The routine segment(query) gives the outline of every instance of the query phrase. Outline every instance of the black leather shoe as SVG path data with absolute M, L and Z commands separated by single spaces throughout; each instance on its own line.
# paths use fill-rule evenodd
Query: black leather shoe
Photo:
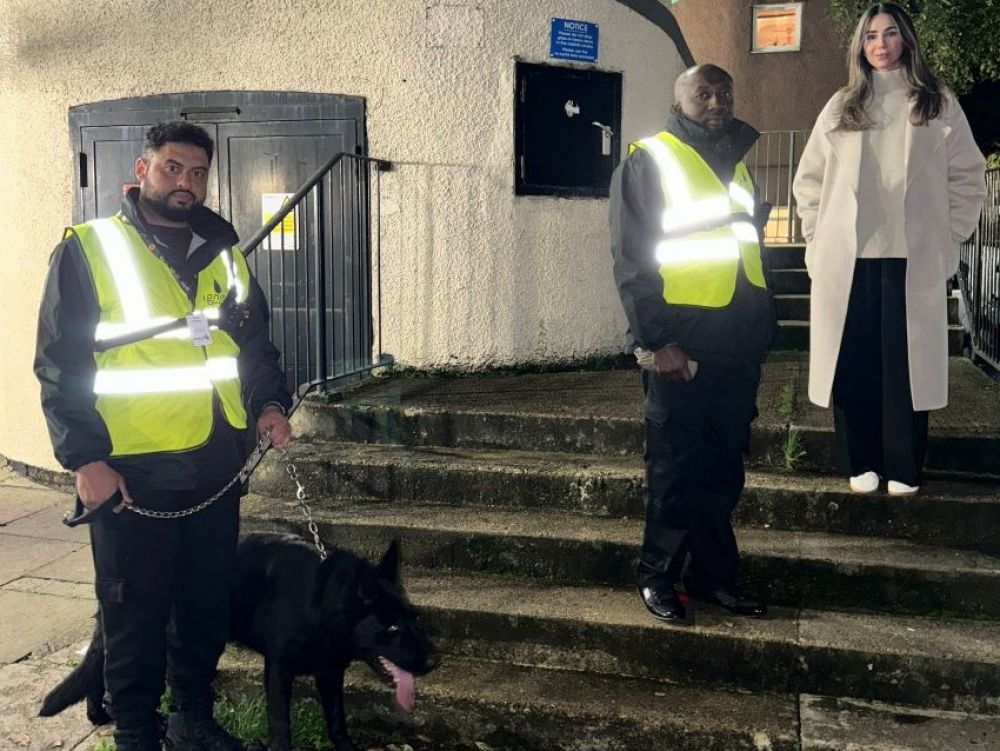
M 767 605 L 763 603 L 745 597 L 740 593 L 721 588 L 707 592 L 687 590 L 692 598 L 720 606 L 727 610 L 731 614 L 739 616 L 761 618 L 767 615 Z
M 648 611 L 657 619 L 670 622 L 682 621 L 686 619 L 686 610 L 676 593 L 672 585 L 656 585 L 648 584 L 639 586 L 640 595 Z

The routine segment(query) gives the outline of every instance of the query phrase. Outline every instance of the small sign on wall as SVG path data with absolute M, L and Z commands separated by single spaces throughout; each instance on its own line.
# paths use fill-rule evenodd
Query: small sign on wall
M 550 58 L 570 60 L 584 62 L 596 62 L 598 58 L 599 30 L 597 24 L 584 21 L 554 18 L 551 20 L 550 43 Z
M 263 250 L 297 250 L 296 223 L 297 208 L 284 217 L 279 225 L 275 227 L 262 245 Z M 262 217 L 262 223 L 266 224 L 285 204 L 292 197 L 294 193 L 265 193 L 261 195 Z

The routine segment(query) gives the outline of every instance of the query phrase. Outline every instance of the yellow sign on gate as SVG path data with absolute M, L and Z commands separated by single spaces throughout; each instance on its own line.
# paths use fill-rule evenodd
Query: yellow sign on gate
M 262 245 L 263 250 L 285 250 L 292 251 L 297 250 L 297 243 L 296 224 L 298 207 L 285 217 L 280 224 L 276 226 Z M 265 193 L 261 195 L 262 217 L 262 223 L 266 224 L 292 197 L 293 193 Z

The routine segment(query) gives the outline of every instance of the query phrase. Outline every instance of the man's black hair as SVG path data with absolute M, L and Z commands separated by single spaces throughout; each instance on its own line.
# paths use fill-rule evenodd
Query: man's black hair
M 168 143 L 183 143 L 202 148 L 206 153 L 210 163 L 214 153 L 214 142 L 205 129 L 193 123 L 181 119 L 167 122 L 162 122 L 149 128 L 146 133 L 144 147 L 147 153 L 157 151 Z

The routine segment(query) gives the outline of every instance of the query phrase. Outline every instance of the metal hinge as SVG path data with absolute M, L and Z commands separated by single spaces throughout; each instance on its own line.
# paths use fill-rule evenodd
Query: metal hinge
M 87 156 L 85 152 L 80 152 L 78 155 L 79 169 L 79 185 L 82 189 L 88 187 L 87 166 Z

